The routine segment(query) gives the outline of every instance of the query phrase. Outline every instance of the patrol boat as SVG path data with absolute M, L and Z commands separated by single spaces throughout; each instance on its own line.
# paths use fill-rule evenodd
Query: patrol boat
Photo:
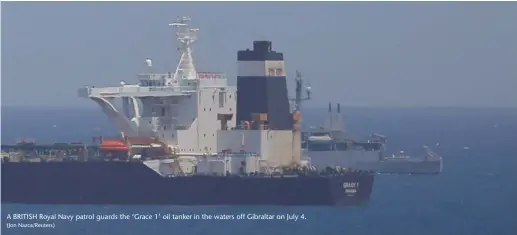
M 361 141 L 356 140 L 348 136 L 344 130 L 343 117 L 340 111 L 340 105 L 337 103 L 337 112 L 333 112 L 329 103 L 329 117 L 327 122 L 324 126 L 318 127 L 311 127 L 302 134 L 303 157 L 310 158 L 312 166 L 320 169 L 332 165 L 369 171 L 374 171 L 378 173 L 395 174 L 438 174 L 442 172 L 443 166 L 443 158 L 428 147 L 424 146 L 425 153 L 423 157 L 417 157 L 404 155 L 402 150 L 403 157 L 399 154 L 388 155 L 386 150 L 387 138 L 386 136 L 375 133 L 370 136 L 365 140 Z
M 197 71 L 192 56 L 192 46 L 197 39 L 198 29 L 188 27 L 189 17 L 182 17 L 176 22 L 169 25 L 177 29 L 176 37 L 180 44 L 181 57 L 174 73 L 153 73 L 151 58 L 146 60 L 148 72 L 139 75 L 139 84 L 132 85 L 121 82 L 121 86 L 109 87 L 84 87 L 78 90 L 79 96 L 95 101 L 122 132 L 119 140 L 101 138 L 101 143 L 94 151 L 92 146 L 78 147 L 72 155 L 64 154 L 50 158 L 38 157 L 38 146 L 34 144 L 10 146 L 10 148 L 23 151 L 23 157 L 14 159 L 7 157 L 2 160 L 2 203 L 75 204 L 159 204 L 182 205 L 359 205 L 368 201 L 372 190 L 374 176 L 372 172 L 329 167 L 319 172 L 309 165 L 302 165 L 301 154 L 300 111 L 290 113 L 283 53 L 273 51 L 271 41 L 253 41 L 253 48 L 237 52 L 237 87 L 229 86 L 223 73 Z M 115 99 L 121 99 L 122 106 L 120 110 L 115 104 Z M 66 147 L 60 146 L 60 151 L 72 151 Z
M 400 151 L 399 154 L 394 154 L 382 157 L 379 161 L 374 164 L 362 162 L 363 163 L 358 163 L 358 167 L 362 169 L 366 169 L 371 170 L 377 172 L 384 173 L 411 174 L 438 174 L 442 172 L 443 168 L 443 158 L 427 146 L 424 146 L 425 153 L 424 153 L 423 157 L 414 157 L 406 155 L 404 151 Z
M 303 149 L 302 154 L 303 158 L 309 159 L 312 166 L 321 169 L 331 165 L 389 174 L 440 174 L 443 168 L 443 159 L 428 147 L 424 146 L 426 152 L 423 158 L 395 155 L 390 156 L 386 154 L 386 149 L 387 137 L 383 135 L 375 133 L 361 142 L 350 137 L 346 132 L 344 124 L 344 119 L 339 102 L 333 110 L 333 105 L 329 102 L 327 116 L 325 124 L 319 127 L 311 126 L 302 133 L 302 145 Z M 296 96 L 290 100 L 295 110 L 301 110 L 303 102 L 311 99 L 311 86 L 304 87 L 301 73 L 297 72 L 296 80 Z
M 302 141 L 303 151 L 303 156 L 310 158 L 312 166 L 320 169 L 330 165 L 335 165 L 347 168 L 351 168 L 390 174 L 440 174 L 443 168 L 443 158 L 428 147 L 424 146 L 425 153 L 423 157 L 417 157 L 405 155 L 403 151 L 399 154 L 388 155 L 386 151 L 387 137 L 376 133 L 373 134 L 365 140 L 359 141 L 349 137 L 344 130 L 343 125 L 343 117 L 340 112 L 340 107 L 338 103 L 337 108 L 337 112 L 333 112 L 329 103 L 329 120 L 326 125 L 319 127 L 313 127 L 303 133 Z

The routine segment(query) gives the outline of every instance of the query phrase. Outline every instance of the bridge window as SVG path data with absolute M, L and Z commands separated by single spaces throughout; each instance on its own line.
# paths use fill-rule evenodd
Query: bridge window
M 333 150 L 334 148 L 334 144 L 327 143 L 321 144 L 310 143 L 309 145 L 308 143 L 308 149 L 311 151 L 324 151 Z
M 274 75 L 275 70 L 271 68 L 269 69 L 268 70 L 268 76 L 274 76 L 275 74 Z
M 313 133 L 313 136 L 327 136 L 328 134 L 324 132 L 322 133 Z
M 162 80 L 152 80 L 144 79 L 146 80 L 141 80 L 140 83 L 141 86 L 149 87 L 150 86 L 164 86 L 165 84 L 166 83 Z

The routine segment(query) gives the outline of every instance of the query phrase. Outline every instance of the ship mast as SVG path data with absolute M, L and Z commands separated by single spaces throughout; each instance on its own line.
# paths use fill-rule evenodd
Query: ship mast
M 197 79 L 197 73 L 195 68 L 193 59 L 192 54 L 192 46 L 197 40 L 197 32 L 200 30 L 196 28 L 188 28 L 188 21 L 191 21 L 190 17 L 179 17 L 176 22 L 170 24 L 168 25 L 176 28 L 176 38 L 181 44 L 178 50 L 182 53 L 178 64 L 175 72 L 173 78 L 167 78 L 166 84 L 172 84 L 171 82 L 175 81 L 176 82 L 182 79 L 186 79 L 190 80 Z
M 297 70 L 296 72 L 296 76 L 295 80 L 296 84 L 295 94 L 295 98 L 290 100 L 294 103 L 293 112 L 300 111 L 301 111 L 302 103 L 303 101 L 310 100 L 311 98 L 311 87 L 309 86 L 305 87 L 305 91 L 306 95 L 305 97 L 302 97 L 303 89 L 303 79 L 301 74 L 302 73 Z

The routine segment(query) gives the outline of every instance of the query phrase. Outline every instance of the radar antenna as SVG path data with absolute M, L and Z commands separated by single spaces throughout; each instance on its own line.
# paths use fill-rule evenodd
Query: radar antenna
M 176 70 L 172 79 L 175 81 L 182 79 L 197 79 L 197 74 L 192 56 L 192 46 L 197 40 L 197 32 L 200 30 L 196 28 L 188 28 L 188 21 L 191 21 L 190 17 L 178 17 L 176 22 L 170 24 L 168 25 L 176 28 L 176 38 L 181 44 L 179 48 L 178 48 L 181 52 L 181 56 L 178 64 Z M 171 84 L 172 81 L 167 81 L 167 84 Z

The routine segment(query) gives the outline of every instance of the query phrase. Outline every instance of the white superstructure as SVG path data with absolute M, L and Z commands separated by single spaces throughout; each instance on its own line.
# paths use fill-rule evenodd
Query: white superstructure
M 246 165 L 247 171 L 255 171 L 272 166 L 286 165 L 294 161 L 299 162 L 300 148 L 298 144 L 298 151 L 294 150 L 293 141 L 298 141 L 293 130 L 269 130 L 266 124 L 255 129 L 239 128 L 236 122 L 237 100 L 236 87 L 228 85 L 224 74 L 211 72 L 197 72 L 192 54 L 192 46 L 196 42 L 199 29 L 188 28 L 189 17 L 180 17 L 178 21 L 169 25 L 177 30 L 176 37 L 179 42 L 180 58 L 174 72 L 154 73 L 151 59 L 145 59 L 149 71 L 138 75 L 139 84 L 128 84 L 121 82 L 120 86 L 106 87 L 86 87 L 79 89 L 79 95 L 92 100 L 99 104 L 104 112 L 119 128 L 122 136 L 133 136 L 155 138 L 166 144 L 177 155 L 191 160 L 192 164 L 183 169 L 189 169 L 196 165 L 198 169 L 219 169 L 233 173 L 236 166 Z M 255 61 L 238 64 L 238 76 L 264 76 L 271 72 L 273 76 L 285 76 L 284 61 Z M 153 169 L 163 169 L 164 161 L 146 162 Z M 265 115 L 257 114 L 257 122 L 262 121 Z M 121 100 L 122 107 L 117 109 L 116 100 Z M 243 152 L 254 157 L 240 155 L 235 152 Z M 206 163 L 207 157 L 211 157 L 210 163 Z M 217 166 L 223 161 L 224 167 Z M 221 152 L 233 152 L 222 155 Z
M 96 88 L 92 87 L 86 87 L 79 90 L 80 96 L 90 98 L 100 105 L 106 114 L 119 128 L 123 136 L 136 136 L 157 138 L 171 147 L 177 149 L 180 154 L 188 153 L 193 155 L 217 153 L 217 131 L 221 129 L 220 121 L 217 120 L 218 115 L 234 115 L 236 108 L 236 87 L 228 86 L 225 74 L 210 72 L 198 72 L 195 67 L 192 55 L 192 46 L 196 42 L 198 29 L 188 28 L 189 17 L 184 17 L 169 25 L 177 29 L 176 37 L 180 44 L 180 59 L 174 72 L 158 73 L 152 73 L 152 63 L 151 59 L 146 60 L 149 72 L 138 75 L 139 84 L 130 85 L 122 83 L 120 86 Z M 122 107 L 120 111 L 115 105 L 116 99 L 122 99 Z M 229 128 L 237 126 L 233 118 L 226 123 Z

